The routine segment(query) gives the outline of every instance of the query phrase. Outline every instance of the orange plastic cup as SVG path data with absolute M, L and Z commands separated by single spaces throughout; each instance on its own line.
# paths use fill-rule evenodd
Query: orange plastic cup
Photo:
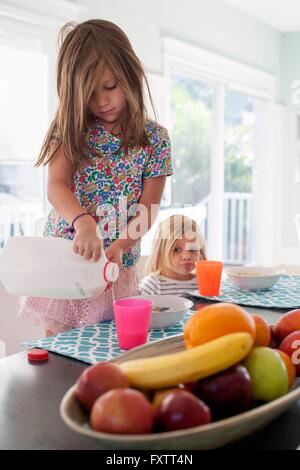
M 223 267 L 223 262 L 217 261 L 201 260 L 197 261 L 195 265 L 199 291 L 201 295 L 208 296 L 218 296 L 220 291 L 221 278 Z

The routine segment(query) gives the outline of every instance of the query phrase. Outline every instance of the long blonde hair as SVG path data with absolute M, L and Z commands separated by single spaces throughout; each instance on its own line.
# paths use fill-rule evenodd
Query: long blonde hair
M 184 215 L 179 214 L 175 214 L 160 223 L 156 232 L 154 239 L 152 250 L 145 267 L 145 276 L 153 272 L 159 272 L 164 271 L 166 267 L 170 266 L 170 259 L 176 240 L 180 239 L 187 232 L 193 232 L 196 238 L 196 243 L 198 244 L 200 253 L 200 259 L 206 259 L 206 251 L 204 238 L 196 221 Z
M 142 88 L 145 83 L 153 110 L 155 114 L 148 83 L 141 63 L 133 50 L 129 40 L 123 31 L 114 23 L 104 20 L 92 19 L 79 24 L 67 23 L 61 30 L 59 36 L 59 53 L 57 67 L 57 90 L 59 101 L 57 113 L 48 130 L 35 166 L 46 165 L 61 144 L 67 159 L 76 170 L 86 158 L 85 152 L 86 144 L 84 140 L 84 132 L 88 125 L 91 117 L 88 112 L 88 105 L 101 74 L 106 66 L 110 68 L 121 88 L 127 103 L 121 124 L 123 136 L 121 147 L 127 152 L 129 147 L 142 146 L 149 144 L 145 129 L 145 125 L 147 116 Z M 57 145 L 52 146 L 53 140 Z

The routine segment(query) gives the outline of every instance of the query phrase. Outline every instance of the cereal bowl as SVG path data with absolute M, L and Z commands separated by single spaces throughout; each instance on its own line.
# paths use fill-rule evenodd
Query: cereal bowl
M 159 329 L 169 327 L 177 323 L 182 320 L 185 313 L 192 308 L 193 304 L 192 301 L 179 296 L 171 295 L 139 295 L 134 298 L 142 298 L 153 302 L 153 306 L 151 318 L 150 323 L 150 329 Z
M 230 281 L 242 290 L 249 291 L 259 291 L 269 289 L 275 285 L 278 281 L 282 272 L 281 271 L 271 267 L 241 266 L 237 267 L 226 268 L 226 273 Z

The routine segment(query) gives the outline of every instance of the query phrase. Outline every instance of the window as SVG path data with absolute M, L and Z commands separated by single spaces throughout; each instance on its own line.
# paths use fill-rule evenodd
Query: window
M 259 212 L 259 204 L 254 205 L 254 200 L 261 196 L 262 180 L 258 187 L 254 168 L 263 166 L 257 164 L 258 160 L 264 159 L 269 149 L 266 142 L 260 137 L 266 133 L 265 123 L 270 111 L 269 103 L 273 103 L 277 78 L 196 47 L 171 38 L 165 38 L 163 42 L 165 79 L 168 79 L 170 89 L 169 112 L 170 118 L 168 124 L 171 133 L 175 174 L 172 178 L 171 205 L 183 209 L 187 203 L 194 208 L 195 219 L 199 218 L 198 209 L 205 206 L 206 219 L 202 227 L 208 242 L 208 253 L 211 258 L 222 259 L 228 264 L 244 264 L 254 261 L 254 233 L 263 220 L 262 214 L 257 215 L 255 211 Z
M 34 164 L 45 133 L 48 119 L 48 57 L 41 52 L 41 45 L 39 41 L 27 38 L 2 34 L 0 38 L 0 56 L 1 66 L 0 89 L 0 103 L 1 107 L 0 122 L 0 250 L 8 236 L 32 234 L 34 221 L 43 214 L 44 187 L 44 180 L 43 169 L 34 169 Z
M 69 21 L 78 21 L 79 13 L 85 11 L 85 7 L 68 0 L 51 0 L 51 2 L 37 2 L 33 0 L 14 0 L 14 2 L 5 2 L 5 7 L 0 12 L 0 58 L 1 64 L 0 87 L 0 250 L 8 236 L 19 234 L 32 234 L 35 220 L 45 214 L 48 209 L 45 192 L 45 172 L 43 168 L 36 169 L 34 165 L 43 141 L 47 129 L 57 107 L 55 85 L 55 66 L 57 55 L 57 34 L 62 25 Z
M 213 100 L 214 88 L 208 84 L 178 75 L 171 75 L 171 82 L 172 141 L 174 175 L 172 179 L 172 204 L 180 206 L 185 205 L 190 205 L 197 206 L 210 192 L 210 179 L 211 167 Z
M 215 95 L 216 91 L 214 86 L 206 82 L 189 78 L 183 75 L 171 75 L 171 99 L 172 141 L 174 168 L 174 175 L 172 179 L 172 206 L 181 207 L 194 206 L 194 217 L 201 226 L 209 243 L 209 226 L 210 220 L 213 216 L 211 204 L 212 180 L 215 176 L 212 172 L 213 144 L 213 138 L 217 141 L 222 139 L 221 127 L 214 128 L 214 122 L 215 116 L 218 112 Z M 238 264 L 251 261 L 252 249 L 251 228 L 253 224 L 253 211 L 252 176 L 255 157 L 256 116 L 255 101 L 252 97 L 233 90 L 227 90 L 224 95 L 224 103 L 221 107 L 224 111 L 221 117 L 223 121 L 224 176 L 223 207 L 223 258 L 227 264 Z M 204 224 L 200 218 L 201 214 L 196 208 L 204 204 L 207 208 L 207 219 Z
M 251 234 L 254 224 L 253 201 L 253 173 L 256 151 L 256 136 L 258 117 L 256 101 L 253 97 L 229 89 L 225 95 L 224 136 L 224 226 L 223 253 L 227 263 L 240 264 L 252 261 L 253 251 L 253 238 Z

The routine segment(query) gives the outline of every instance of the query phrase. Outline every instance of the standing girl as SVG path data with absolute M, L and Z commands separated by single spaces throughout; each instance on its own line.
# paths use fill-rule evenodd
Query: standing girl
M 153 295 L 159 294 L 160 295 L 169 294 L 180 295 L 188 291 L 198 290 L 198 284 L 194 270 L 196 261 L 206 259 L 205 241 L 196 222 L 192 219 L 183 215 L 176 214 L 161 222 L 159 225 L 155 238 L 152 252 L 149 257 L 146 267 L 146 274 L 148 274 L 142 281 L 140 287 L 141 293 Z
M 61 42 L 57 70 L 58 110 L 47 134 L 36 165 L 48 165 L 48 199 L 53 207 L 49 215 L 44 232 L 45 236 L 61 237 L 73 240 L 73 250 L 87 259 L 98 261 L 104 245 L 107 257 L 121 266 L 119 278 L 115 285 L 115 298 L 137 295 L 137 276 L 135 266 L 140 256 L 140 238 L 151 226 L 151 206 L 159 207 L 167 176 L 172 174 L 169 138 L 166 129 L 147 118 L 143 96 L 143 84 L 148 85 L 141 63 L 135 54 L 127 37 L 121 29 L 113 23 L 102 20 L 90 20 L 77 25 L 67 23 L 60 33 Z M 79 300 L 64 300 L 28 297 L 22 300 L 21 316 L 45 327 L 48 336 L 68 329 L 113 318 L 111 289 L 107 289 L 102 295 L 96 298 Z

